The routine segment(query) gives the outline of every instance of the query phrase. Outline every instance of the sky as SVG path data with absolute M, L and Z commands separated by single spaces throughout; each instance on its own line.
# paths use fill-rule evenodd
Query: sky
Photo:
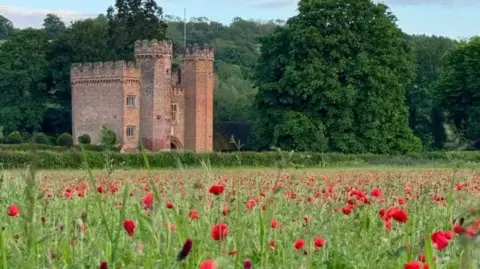
M 406 33 L 415 34 L 440 35 L 458 39 L 467 38 L 480 34 L 480 0 L 384 0 L 398 19 L 398 24 Z M 296 14 L 297 0 L 156 0 L 163 9 L 165 14 L 183 17 L 184 8 L 187 8 L 187 17 L 205 17 L 228 24 L 235 17 L 264 20 L 275 19 L 286 19 Z M 114 5 L 115 0 L 0 0 L 0 14 L 11 20 L 15 26 L 20 28 L 29 27 L 40 27 L 46 13 L 54 13 L 61 17 L 67 23 L 78 19 L 95 16 L 106 11 L 109 5 Z

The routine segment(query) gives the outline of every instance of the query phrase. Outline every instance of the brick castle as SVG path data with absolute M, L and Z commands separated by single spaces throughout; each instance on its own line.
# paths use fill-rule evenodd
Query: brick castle
M 100 130 L 104 124 L 117 134 L 117 143 L 122 144 L 122 151 L 132 151 L 138 149 L 140 140 L 149 151 L 160 151 L 174 149 L 183 149 L 198 152 L 209 152 L 213 150 L 213 92 L 214 86 L 213 69 L 214 53 L 213 48 L 207 45 L 201 48 L 197 45 L 186 47 L 179 71 L 172 72 L 172 45 L 171 41 L 136 41 L 134 50 L 136 62 L 121 61 L 98 63 L 77 63 L 72 65 L 71 72 L 72 102 L 72 132 L 74 141 L 77 142 L 80 135 L 87 134 L 91 137 L 91 144 L 100 143 Z

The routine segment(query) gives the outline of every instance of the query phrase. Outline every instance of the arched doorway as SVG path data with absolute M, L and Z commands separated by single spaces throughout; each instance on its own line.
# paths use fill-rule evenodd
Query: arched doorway
M 173 136 L 171 138 L 171 150 L 178 150 L 183 149 L 183 147 L 181 141 L 177 138 Z

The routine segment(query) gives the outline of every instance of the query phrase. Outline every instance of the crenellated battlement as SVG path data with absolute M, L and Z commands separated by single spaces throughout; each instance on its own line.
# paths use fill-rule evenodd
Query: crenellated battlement
M 208 44 L 204 44 L 203 47 L 202 47 L 197 44 L 192 45 L 194 46 L 187 46 L 185 49 L 184 60 L 197 60 L 201 59 L 206 60 L 213 60 L 214 58 L 214 47 Z
M 82 81 L 95 81 L 93 80 L 102 81 L 107 81 L 114 80 L 119 81 L 123 79 L 132 80 L 140 80 L 140 72 L 138 68 L 134 62 L 118 61 L 114 62 L 110 61 L 108 62 L 82 63 L 76 63 L 72 64 L 71 69 L 71 79 L 72 83 Z
M 154 39 L 152 40 L 139 40 L 135 42 L 134 51 L 136 57 L 158 57 L 170 55 L 170 58 L 173 52 L 172 41 L 159 41 Z
M 184 94 L 184 89 L 180 87 L 176 87 L 172 86 L 171 92 L 173 96 L 185 95 Z

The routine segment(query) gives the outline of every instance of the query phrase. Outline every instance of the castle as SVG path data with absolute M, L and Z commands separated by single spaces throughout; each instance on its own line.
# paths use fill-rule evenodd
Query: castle
M 138 149 L 140 141 L 147 150 L 154 151 L 162 151 L 174 149 L 183 149 L 198 152 L 209 152 L 213 150 L 213 94 L 214 84 L 213 69 L 214 53 L 213 48 L 207 45 L 201 48 L 197 45 L 186 47 L 179 71 L 172 72 L 172 45 L 171 41 L 136 41 L 134 51 L 136 62 L 121 61 L 98 63 L 76 63 L 71 66 L 72 107 L 72 133 L 74 141 L 78 141 L 78 137 L 85 134 L 90 136 L 92 145 L 100 143 L 102 125 L 105 125 L 117 134 L 117 143 L 122 144 L 122 151 L 132 151 Z

